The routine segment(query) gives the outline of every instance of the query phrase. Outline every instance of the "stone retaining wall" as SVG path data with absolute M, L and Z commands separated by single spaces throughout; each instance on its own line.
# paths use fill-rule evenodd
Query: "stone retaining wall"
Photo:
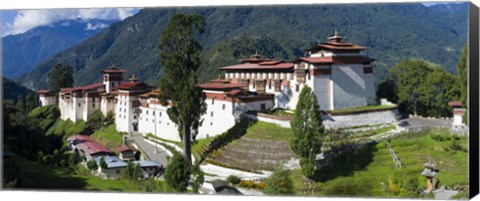
M 330 129 L 350 127 L 360 126 L 365 125 L 376 125 L 381 124 L 392 123 L 397 121 L 402 117 L 396 108 L 392 109 L 377 111 L 372 111 L 359 113 L 340 115 L 342 114 L 326 114 L 322 116 L 324 122 L 325 128 Z
M 326 129 L 333 129 L 351 127 L 369 125 L 375 125 L 391 123 L 398 121 L 402 117 L 396 108 L 394 109 L 389 109 L 378 111 L 371 111 L 358 113 L 348 114 L 326 114 L 322 116 L 324 125 Z M 258 113 L 257 115 L 250 114 L 248 117 L 255 120 L 267 122 L 276 124 L 282 127 L 290 128 L 290 121 L 292 117 L 283 117 L 265 114 L 263 113 Z

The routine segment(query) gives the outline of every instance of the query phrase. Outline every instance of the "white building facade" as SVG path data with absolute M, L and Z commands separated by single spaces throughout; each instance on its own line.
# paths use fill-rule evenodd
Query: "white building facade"
M 301 57 L 292 62 L 287 62 L 277 61 L 270 59 L 261 59 L 257 53 L 250 58 L 243 60 L 242 64 L 222 67 L 220 69 L 225 71 L 225 78 L 243 86 L 247 90 L 255 92 L 275 94 L 275 107 L 287 109 L 294 109 L 298 100 L 300 92 L 304 86 L 309 86 L 315 95 L 322 110 L 334 110 L 358 107 L 377 104 L 372 63 L 374 60 L 362 55 L 362 52 L 367 48 L 341 41 L 343 37 L 339 36 L 337 32 L 328 42 L 313 47 L 307 50 L 309 56 L 305 57 Z

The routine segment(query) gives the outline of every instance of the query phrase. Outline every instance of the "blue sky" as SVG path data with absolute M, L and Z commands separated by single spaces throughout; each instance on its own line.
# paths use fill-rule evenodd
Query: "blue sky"
M 10 34 L 17 34 L 22 33 L 32 28 L 39 26 L 48 25 L 63 20 L 80 18 L 81 19 L 97 19 L 114 20 L 112 19 L 122 20 L 137 13 L 140 9 L 132 8 L 99 8 L 97 9 L 60 9 L 38 10 L 20 10 L 0 11 L 2 16 L 2 31 L 1 35 L 4 36 Z

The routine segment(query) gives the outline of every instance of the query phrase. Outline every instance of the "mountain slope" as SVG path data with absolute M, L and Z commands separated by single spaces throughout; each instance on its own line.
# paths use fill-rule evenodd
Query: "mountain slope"
M 2 77 L 3 91 L 3 100 L 12 100 L 16 102 L 19 98 L 24 98 L 30 93 L 34 93 L 34 92 L 20 85 L 19 85 L 13 81 L 4 77 Z
M 3 70 L 3 76 L 14 79 L 28 72 L 34 67 L 49 57 L 62 51 L 101 31 L 116 21 L 94 20 L 64 20 L 48 26 L 43 26 L 37 27 L 22 34 L 14 35 L 10 35 L 2 38 L 3 60 L 2 66 Z
M 48 71 L 55 63 L 70 64 L 75 68 L 75 85 L 82 85 L 101 80 L 99 71 L 113 64 L 129 71 L 126 76 L 135 73 L 140 79 L 155 85 L 161 73 L 160 58 L 160 51 L 157 47 L 163 30 L 174 13 L 196 13 L 204 16 L 208 25 L 200 40 L 204 48 L 201 81 L 216 77 L 216 67 L 238 62 L 241 57 L 248 56 L 244 49 L 255 50 L 267 50 L 272 47 L 276 52 L 269 52 L 270 56 L 274 56 L 280 59 L 291 60 L 298 56 L 303 56 L 303 50 L 316 43 L 325 41 L 337 28 L 347 41 L 369 47 L 366 54 L 378 60 L 375 65 L 375 73 L 378 79 L 383 79 L 388 69 L 402 59 L 423 59 L 440 64 L 450 72 L 455 72 L 455 65 L 466 40 L 467 13 L 447 14 L 430 9 L 420 4 L 365 4 L 361 5 L 326 5 L 259 7 L 236 7 L 177 9 L 171 8 L 143 9 L 136 15 L 111 26 L 100 33 L 50 58 L 36 67 L 32 72 L 21 77 L 19 81 L 25 86 L 36 89 L 45 88 Z

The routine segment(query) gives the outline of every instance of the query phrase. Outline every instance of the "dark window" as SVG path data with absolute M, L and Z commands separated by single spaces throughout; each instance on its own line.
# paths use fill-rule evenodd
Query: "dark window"
M 136 119 L 136 115 L 134 115 L 133 118 Z
M 266 110 L 266 106 L 263 102 L 260 106 L 261 107 L 261 111 L 265 111 Z
M 117 169 L 116 172 L 116 174 L 120 174 L 120 169 Z
M 211 113 L 211 117 L 213 117 L 213 110 Z
M 212 127 L 213 123 L 213 122 L 211 122 L 210 124 Z
M 93 102 L 92 107 L 95 108 L 95 103 L 94 104 Z
M 214 103 L 215 98 L 213 96 L 212 101 L 212 106 Z
M 225 110 L 225 104 L 223 104 L 222 107 L 223 110 Z
M 296 92 L 299 92 L 299 85 L 297 84 L 296 83 L 295 88 Z
M 148 115 L 148 110 L 146 110 L 146 114 Z
M 81 103 L 78 103 L 78 107 L 82 106 L 81 105 Z
M 279 92 L 280 90 L 281 80 L 275 80 L 274 82 L 275 92 Z
M 155 111 L 153 111 L 153 116 L 155 116 Z

